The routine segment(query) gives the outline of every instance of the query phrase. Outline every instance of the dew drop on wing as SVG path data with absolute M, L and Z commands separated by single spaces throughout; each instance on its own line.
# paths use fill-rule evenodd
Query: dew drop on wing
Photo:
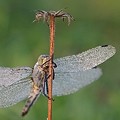
M 103 47 L 99 46 L 88 50 L 79 54 L 70 56 L 63 57 L 63 58 L 56 59 L 53 61 L 57 64 L 58 68 L 57 66 L 56 71 L 61 72 L 70 72 L 74 71 L 72 72 L 83 71 L 88 70 L 93 68 L 104 62 L 115 54 L 116 50 L 113 46 L 109 45 L 107 47 Z
M 14 68 L 0 67 L 0 107 L 7 107 L 15 104 L 21 101 L 22 100 L 24 100 L 29 95 L 31 87 L 31 82 L 32 82 L 29 76 L 31 75 L 32 71 L 32 69 L 28 67 L 22 67 Z
M 84 71 L 74 72 L 59 72 L 61 73 L 55 72 L 55 79 L 53 81 L 53 96 L 58 96 L 67 95 L 75 92 L 79 90 L 83 87 L 93 82 L 94 81 L 99 79 L 99 78 L 102 74 L 102 70 L 99 68 L 95 68 L 88 70 Z
M 104 62 L 115 54 L 116 51 L 114 47 L 110 45 L 106 45 L 104 46 L 99 46 L 95 48 L 90 49 L 77 55 L 74 55 L 61 58 L 54 60 L 58 67 L 56 68 L 55 69 L 55 78 L 53 81 L 53 95 L 62 96 L 60 95 L 65 95 L 76 92 L 76 91 L 85 86 L 98 79 L 102 74 L 101 68 L 95 67 Z

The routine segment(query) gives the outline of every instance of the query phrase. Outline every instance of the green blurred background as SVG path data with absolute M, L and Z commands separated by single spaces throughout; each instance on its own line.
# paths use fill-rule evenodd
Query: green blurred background
M 75 19 L 70 26 L 67 26 L 67 22 L 62 22 L 60 19 L 56 20 L 56 26 L 55 49 L 55 58 L 79 53 L 88 49 L 99 45 L 110 44 L 116 47 L 117 51 L 116 55 L 106 62 L 100 66 L 103 70 L 103 76 L 97 81 L 86 87 L 82 89 L 78 92 L 74 94 L 67 96 L 59 97 L 55 97 L 55 101 L 53 103 L 53 120 L 112 120 L 116 120 L 120 119 L 120 1 L 118 0 L 59 0 L 61 1 L 53 0 L 31 0 L 27 1 L 23 0 L 18 1 L 16 0 L 0 0 L 0 66 L 7 66 L 11 67 L 22 66 L 29 66 L 33 67 L 37 59 L 40 54 L 48 54 L 49 50 L 49 30 L 47 25 L 42 21 L 39 23 L 32 23 L 35 17 L 35 11 L 39 9 L 42 10 L 58 10 L 62 8 L 68 8 L 64 10 L 72 15 L 73 15 Z M 25 103 L 25 101 L 11 107 L 3 109 L 0 109 L 0 120 L 47 120 L 47 100 L 45 97 L 41 96 L 34 106 L 25 118 L 21 118 L 20 114 L 23 107 Z

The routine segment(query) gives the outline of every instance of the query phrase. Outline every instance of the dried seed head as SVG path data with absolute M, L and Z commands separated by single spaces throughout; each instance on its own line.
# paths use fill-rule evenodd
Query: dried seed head
M 68 24 L 69 25 L 72 19 L 73 21 L 74 19 L 70 14 L 65 12 L 61 9 L 62 10 L 56 11 L 49 11 L 47 12 L 42 10 L 38 10 L 36 13 L 35 20 L 33 22 L 37 21 L 38 23 L 43 17 L 43 20 L 47 22 L 48 24 L 49 20 L 50 15 L 51 16 L 58 17 L 62 19 L 64 21 L 65 18 L 67 18 Z

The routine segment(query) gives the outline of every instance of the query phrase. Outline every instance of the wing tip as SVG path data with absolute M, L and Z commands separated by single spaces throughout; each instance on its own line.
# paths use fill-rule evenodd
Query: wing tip
M 114 46 L 105 44 L 106 45 L 102 45 L 101 47 L 106 48 L 109 50 L 113 53 L 113 56 L 116 52 L 116 48 Z
M 108 45 L 106 44 L 104 45 L 100 46 L 102 47 L 108 47 Z

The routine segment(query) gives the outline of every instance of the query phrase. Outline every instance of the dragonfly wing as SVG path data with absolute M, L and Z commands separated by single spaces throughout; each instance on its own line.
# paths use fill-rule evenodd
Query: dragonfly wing
M 99 78 L 102 74 L 102 72 L 100 68 L 92 68 L 94 69 L 84 71 L 74 72 L 61 72 L 59 73 L 55 72 L 55 79 L 53 81 L 53 96 L 58 96 L 67 95 L 73 93 L 77 91 L 81 88 L 91 83 Z
M 0 90 L 0 108 L 5 107 L 7 107 L 15 104 L 23 100 L 28 97 L 32 88 L 32 82 L 30 78 L 29 79 L 27 78 L 28 79 L 23 79 L 18 82 L 15 83 L 6 87 L 2 87 Z
M 95 48 L 93 48 L 81 53 L 81 54 L 69 56 L 61 58 L 54 60 L 54 61 L 57 65 L 58 67 L 56 68 L 56 72 L 75 72 L 88 70 L 94 67 L 95 67 L 100 64 L 104 62 L 115 54 L 116 50 L 113 46 L 109 45 L 105 45 L 103 46 L 99 46 Z
M 28 67 L 22 67 L 12 68 L 4 67 L 0 67 L 0 89 L 1 89 L 10 85 L 11 85 L 16 82 L 31 75 L 32 71 L 32 68 Z

